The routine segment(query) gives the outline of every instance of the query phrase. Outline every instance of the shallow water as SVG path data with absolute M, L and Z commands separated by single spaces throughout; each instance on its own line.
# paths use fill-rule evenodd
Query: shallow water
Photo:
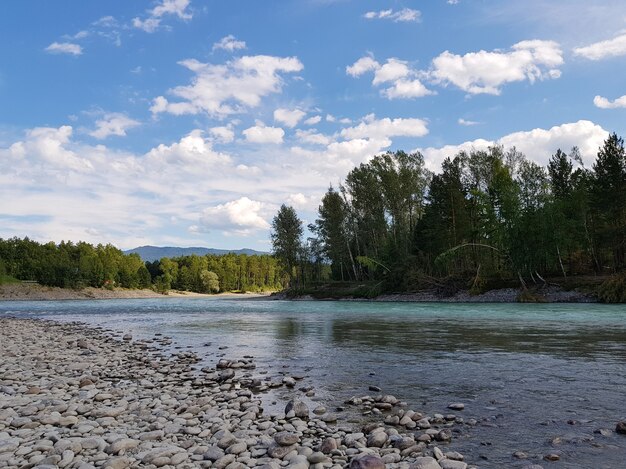
M 600 428 L 614 429 L 616 421 L 626 418 L 626 307 L 618 305 L 572 304 L 527 305 L 519 304 L 475 304 L 273 301 L 248 299 L 174 298 L 160 299 L 34 302 L 0 302 L 0 314 L 73 320 L 131 333 L 136 337 L 149 337 L 158 332 L 173 337 L 179 346 L 191 347 L 212 364 L 222 355 L 232 358 L 253 354 L 260 369 L 275 375 L 286 372 L 306 376 L 301 385 L 314 385 L 318 396 L 327 404 L 338 404 L 350 396 L 368 394 L 368 385 L 379 385 L 383 391 L 408 402 L 411 408 L 428 413 L 449 413 L 446 408 L 450 402 L 464 402 L 466 407 L 461 416 L 479 420 L 477 427 L 463 426 L 461 433 L 455 436 L 454 448 L 465 454 L 467 460 L 483 468 L 523 467 L 553 451 L 561 454 L 561 462 L 541 462 L 544 467 L 589 468 L 626 468 L 626 436 L 613 434 L 607 438 L 593 432 Z M 528 452 L 529 460 L 521 461 L 512 457 L 514 451 Z M 551 443 L 556 436 L 562 439 L 560 444 Z

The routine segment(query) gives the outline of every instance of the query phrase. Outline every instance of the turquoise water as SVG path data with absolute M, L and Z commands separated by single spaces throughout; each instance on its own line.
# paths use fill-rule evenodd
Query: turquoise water
M 449 402 L 465 402 L 464 419 L 477 418 L 477 427 L 464 426 L 455 439 L 455 447 L 482 468 L 521 467 L 540 460 L 548 452 L 560 452 L 562 459 L 556 463 L 541 462 L 546 467 L 553 465 L 570 468 L 626 468 L 626 436 L 614 435 L 605 437 L 593 432 L 601 428 L 613 429 L 617 420 L 626 419 L 626 307 L 620 305 L 572 304 L 527 305 L 519 304 L 476 304 L 273 301 L 247 299 L 175 298 L 161 299 L 34 302 L 0 302 L 0 315 L 47 317 L 65 321 L 74 320 L 130 333 L 137 337 L 149 337 L 158 332 L 173 337 L 178 347 L 188 347 L 200 353 L 207 365 L 222 357 L 255 356 L 259 371 L 281 378 L 283 373 L 305 375 L 302 385 L 314 385 L 318 397 L 328 404 L 339 403 L 352 395 L 368 394 L 368 385 L 375 385 L 405 401 L 415 410 L 445 413 Z M 529 460 L 519 461 L 511 457 L 514 451 L 528 452 Z M 551 444 L 554 437 L 561 437 L 562 444 Z

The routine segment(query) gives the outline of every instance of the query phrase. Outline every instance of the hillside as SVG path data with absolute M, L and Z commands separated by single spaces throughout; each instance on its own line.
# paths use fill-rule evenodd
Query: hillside
M 137 253 L 143 261 L 147 261 L 152 262 L 165 257 L 169 258 L 194 255 L 202 256 L 208 254 L 217 255 L 222 255 L 230 253 L 252 255 L 263 255 L 269 253 L 250 249 L 228 250 L 199 247 L 191 247 L 187 248 L 179 247 L 161 247 L 148 245 L 139 247 L 124 251 L 125 254 Z

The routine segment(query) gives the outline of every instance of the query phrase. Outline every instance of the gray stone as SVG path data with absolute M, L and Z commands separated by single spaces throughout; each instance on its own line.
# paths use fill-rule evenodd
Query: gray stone
M 413 464 L 410 465 L 410 469 L 442 469 L 440 465 L 434 458 L 430 457 L 418 457 Z
M 211 446 L 204 452 L 203 457 L 204 460 L 215 461 L 219 459 L 225 455 L 224 451 L 220 448 L 217 446 Z
M 123 438 L 117 440 L 109 445 L 104 451 L 109 454 L 119 455 L 123 451 L 127 451 L 136 447 L 137 447 L 141 441 L 127 438 Z
M 313 464 L 323 463 L 324 462 L 328 459 L 326 455 L 322 452 L 313 452 L 307 457 L 308 461 L 309 462 Z
M 292 451 L 297 450 L 297 445 L 288 446 L 284 446 L 276 445 L 268 447 L 267 454 L 271 457 L 277 459 L 282 459 L 288 454 Z
M 448 407 L 449 409 L 459 411 L 464 410 L 465 406 L 463 403 L 451 403 Z
M 325 454 L 328 454 L 337 449 L 337 443 L 335 439 L 330 437 L 326 437 L 322 442 L 320 446 L 320 451 Z
M 247 450 L 247 445 L 245 442 L 241 441 L 232 445 L 227 448 L 226 453 L 231 454 L 239 455 Z
M 297 399 L 295 399 L 288 402 L 285 408 L 285 414 L 287 414 L 292 411 L 293 411 L 296 417 L 305 419 L 309 419 L 309 409 L 307 405 L 303 402 Z
M 350 464 L 349 469 L 385 469 L 386 467 L 385 463 L 380 457 L 373 455 L 363 455 L 353 459 Z
M 440 461 L 439 462 L 439 466 L 440 465 L 442 469 L 467 469 L 467 465 L 465 462 L 453 460 L 445 459 Z
M 274 435 L 274 439 L 279 445 L 284 446 L 290 446 L 295 444 L 300 441 L 299 435 L 289 432 L 279 432 Z

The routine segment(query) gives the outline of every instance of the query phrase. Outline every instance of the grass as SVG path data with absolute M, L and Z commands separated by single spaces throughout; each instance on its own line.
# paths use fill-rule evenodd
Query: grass
M 0 285 L 11 284 L 16 284 L 21 283 L 20 280 L 8 275 L 0 275 Z

